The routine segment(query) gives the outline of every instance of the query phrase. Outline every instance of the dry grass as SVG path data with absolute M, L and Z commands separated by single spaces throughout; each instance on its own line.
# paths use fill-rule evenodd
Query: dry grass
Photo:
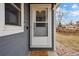
M 56 33 L 56 37 L 57 41 L 64 45 L 65 46 L 73 49 L 79 52 L 79 35 L 70 35 L 66 34 Z

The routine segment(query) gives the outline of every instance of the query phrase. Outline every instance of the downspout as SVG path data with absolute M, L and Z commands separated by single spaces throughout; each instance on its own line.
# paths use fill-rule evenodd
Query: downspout
M 53 16 L 52 20 L 54 20 L 52 25 L 55 26 L 52 28 L 54 28 L 53 32 L 55 33 L 53 33 L 54 37 L 53 40 L 54 38 L 54 51 L 56 51 L 56 42 L 57 44 L 56 39 L 56 15 L 55 17 L 56 13 L 55 12 L 58 7 L 59 7 L 60 3 L 57 3 L 56 5 L 55 3 L 52 9 Z

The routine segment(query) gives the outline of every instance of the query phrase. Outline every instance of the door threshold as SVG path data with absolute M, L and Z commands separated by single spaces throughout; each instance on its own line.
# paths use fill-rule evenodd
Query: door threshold
M 37 50 L 43 50 L 54 51 L 54 48 L 29 48 L 30 51 Z

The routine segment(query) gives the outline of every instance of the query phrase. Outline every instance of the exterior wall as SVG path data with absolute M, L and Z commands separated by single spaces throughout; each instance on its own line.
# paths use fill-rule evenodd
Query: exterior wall
M 28 41 L 29 37 L 27 27 L 29 24 L 29 4 L 25 4 L 25 13 L 24 11 L 25 15 L 25 23 L 24 21 L 25 25 L 25 32 L 12 35 L 1 37 L 0 38 L 0 56 L 23 56 L 28 54 L 28 49 L 29 51 L 28 46 Z

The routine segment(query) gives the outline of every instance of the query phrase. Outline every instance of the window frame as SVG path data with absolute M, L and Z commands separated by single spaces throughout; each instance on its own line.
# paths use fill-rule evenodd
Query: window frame
M 0 5 L 2 5 L 0 7 L 2 7 L 0 14 L 2 11 L 2 21 L 1 20 L 0 23 L 2 22 L 2 25 L 1 23 L 0 25 L 0 29 L 1 27 L 0 33 L 0 37 L 8 35 L 10 35 L 18 33 L 24 32 L 24 5 L 25 4 L 21 3 L 21 26 L 13 25 L 6 25 L 5 22 L 5 3 L 1 3 Z M 11 4 L 13 4 L 12 2 Z M 1 13 L 0 15 L 1 17 Z

